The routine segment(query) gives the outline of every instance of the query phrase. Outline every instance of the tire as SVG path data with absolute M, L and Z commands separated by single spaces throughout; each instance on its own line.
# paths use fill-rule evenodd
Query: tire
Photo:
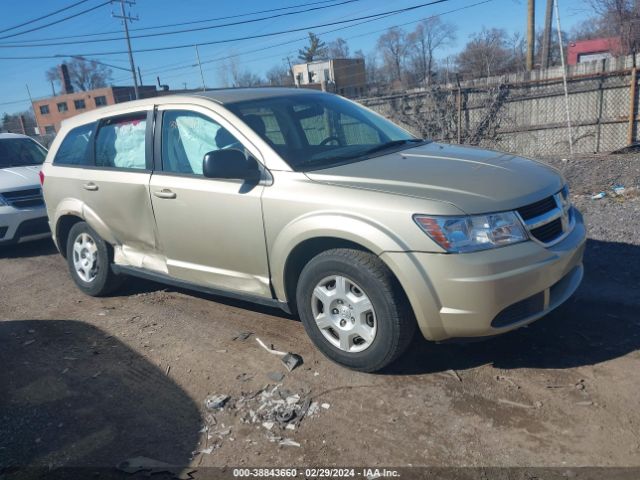
M 77 222 L 71 229 L 68 236 L 66 249 L 68 266 L 71 276 L 79 289 L 88 295 L 97 297 L 109 295 L 122 285 L 124 277 L 113 272 L 111 267 L 113 256 L 110 246 L 85 222 Z M 78 263 L 82 264 L 79 269 Z
M 378 257 L 370 253 L 351 249 L 332 249 L 315 256 L 303 269 L 298 280 L 296 295 L 298 312 L 308 335 L 319 350 L 331 360 L 355 370 L 366 372 L 379 371 L 394 361 L 405 351 L 412 339 L 416 329 L 416 322 L 406 296 L 388 268 Z

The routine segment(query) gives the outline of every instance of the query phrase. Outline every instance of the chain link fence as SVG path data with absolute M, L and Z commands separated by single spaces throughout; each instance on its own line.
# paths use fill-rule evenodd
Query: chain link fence
M 631 89 L 631 84 L 638 81 L 633 69 L 575 76 L 567 79 L 568 100 L 566 100 L 562 78 L 506 83 L 488 82 L 483 86 L 477 81 L 459 87 L 437 86 L 397 94 L 358 100 L 363 104 L 402 125 L 419 136 L 445 142 L 475 145 L 526 155 L 568 155 L 572 144 L 574 153 L 581 154 L 614 151 L 633 143 L 638 127 L 636 111 L 638 89 Z M 570 129 L 566 118 L 569 111 Z

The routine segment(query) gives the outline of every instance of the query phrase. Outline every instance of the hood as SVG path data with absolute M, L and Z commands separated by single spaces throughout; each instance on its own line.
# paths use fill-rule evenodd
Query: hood
M 41 165 L 34 165 L 32 166 L 13 167 L 5 168 L 0 168 L 0 192 L 5 191 L 17 190 L 23 188 L 36 187 L 40 188 L 39 172 L 41 169 Z
M 487 213 L 514 209 L 534 202 L 558 192 L 565 182 L 558 171 L 540 162 L 508 154 L 472 147 L 466 147 L 435 143 L 425 145 L 357 162 L 305 173 L 311 180 L 335 185 L 372 190 L 424 199 L 448 202 L 469 214 Z

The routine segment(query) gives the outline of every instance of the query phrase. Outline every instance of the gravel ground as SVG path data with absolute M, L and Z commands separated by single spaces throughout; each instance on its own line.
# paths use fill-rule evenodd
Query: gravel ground
M 71 284 L 64 261 L 47 240 L 0 251 L 0 478 L 18 478 L 27 464 L 55 470 L 59 466 L 112 467 L 128 458 L 142 456 L 202 470 L 206 466 L 408 466 L 555 466 L 640 466 L 640 285 L 637 272 L 640 261 L 640 204 L 639 200 L 640 158 L 628 155 L 549 161 L 563 171 L 589 227 L 585 280 L 576 295 L 559 309 L 529 327 L 481 343 L 432 345 L 417 338 L 406 356 L 389 370 L 373 375 L 349 371 L 326 360 L 312 347 L 299 321 L 276 311 L 136 280 L 114 297 L 98 299 L 84 296 Z M 257 337 L 281 350 L 299 353 L 305 363 L 290 373 L 255 341 Z M 314 412 L 290 429 L 278 423 L 288 402 L 299 412 L 315 402 Z M 207 411 L 203 402 L 211 393 L 231 396 L 223 410 Z M 628 188 L 624 196 L 592 200 L 591 195 L 619 183 Z M 267 397 L 275 413 L 255 415 L 256 402 Z M 277 391 L 272 390 L 280 373 L 284 376 Z

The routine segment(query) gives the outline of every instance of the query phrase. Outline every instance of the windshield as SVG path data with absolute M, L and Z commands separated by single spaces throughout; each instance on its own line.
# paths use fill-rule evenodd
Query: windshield
M 302 171 L 318 169 L 359 160 L 413 146 L 422 140 L 416 138 L 398 126 L 359 106 L 336 95 L 318 94 L 295 95 L 239 102 L 224 105 L 230 110 L 244 120 L 244 122 L 273 147 L 294 170 Z
M 31 165 L 39 165 L 43 163 L 47 153 L 45 149 L 36 142 L 29 138 L 10 138 L 10 139 L 0 139 L 0 168 L 4 168 Z

